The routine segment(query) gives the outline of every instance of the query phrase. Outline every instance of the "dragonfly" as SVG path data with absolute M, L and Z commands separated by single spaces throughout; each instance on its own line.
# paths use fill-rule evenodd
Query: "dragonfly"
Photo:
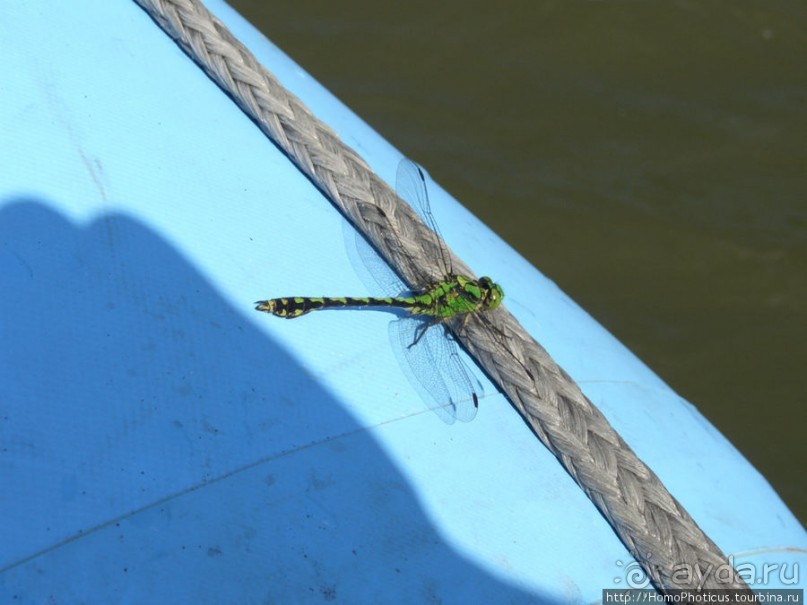
M 365 309 L 370 308 L 395 310 L 404 316 L 390 323 L 389 334 L 397 358 L 408 379 L 431 409 L 445 422 L 450 424 L 457 420 L 469 422 L 476 416 L 481 385 L 478 380 L 472 380 L 467 367 L 460 356 L 457 342 L 447 327 L 450 319 L 462 318 L 461 329 L 472 315 L 491 311 L 499 307 L 504 296 L 502 288 L 489 277 L 474 278 L 453 272 L 451 256 L 439 232 L 431 208 L 423 168 L 405 157 L 398 165 L 396 191 L 399 197 L 413 208 L 429 228 L 435 250 L 439 251 L 437 262 L 443 277 L 412 291 L 407 289 L 401 280 L 361 236 L 356 237 L 356 250 L 368 273 L 358 272 L 362 276 L 369 274 L 374 282 L 391 294 L 384 297 L 286 297 L 257 301 L 255 309 L 284 319 L 294 319 L 315 311 L 342 308 Z

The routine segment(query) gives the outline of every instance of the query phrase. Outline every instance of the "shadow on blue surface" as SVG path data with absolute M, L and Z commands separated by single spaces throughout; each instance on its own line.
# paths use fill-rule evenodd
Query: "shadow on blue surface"
M 279 346 L 251 327 L 178 252 L 142 223 L 122 215 L 102 215 L 86 225 L 76 225 L 38 200 L 15 200 L 0 209 L 0 320 L 2 328 L 0 359 L 0 471 L 4 488 L 0 492 L 0 601 L 5 602 L 65 602 L 246 603 L 319 601 L 368 602 L 549 602 L 495 578 L 450 548 L 423 514 L 409 486 L 370 435 Z

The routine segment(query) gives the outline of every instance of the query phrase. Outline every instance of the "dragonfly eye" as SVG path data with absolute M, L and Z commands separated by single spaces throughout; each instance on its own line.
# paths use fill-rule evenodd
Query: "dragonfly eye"
M 484 294 L 483 298 L 486 307 L 491 310 L 496 308 L 501 304 L 503 296 L 503 292 L 502 288 L 488 277 L 482 277 L 477 281 L 484 290 Z

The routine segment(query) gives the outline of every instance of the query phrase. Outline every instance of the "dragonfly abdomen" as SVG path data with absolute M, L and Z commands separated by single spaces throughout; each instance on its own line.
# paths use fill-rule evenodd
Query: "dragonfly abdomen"
M 347 297 L 293 297 L 289 298 L 278 298 L 256 302 L 256 310 L 266 312 L 282 318 L 292 319 L 303 315 L 315 310 L 341 308 L 386 307 L 393 307 L 411 310 L 416 303 L 413 298 L 383 298 L 367 297 L 363 298 Z

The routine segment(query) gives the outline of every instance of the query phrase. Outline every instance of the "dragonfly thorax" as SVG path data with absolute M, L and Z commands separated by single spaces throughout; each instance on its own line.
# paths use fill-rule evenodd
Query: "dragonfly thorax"
M 459 315 L 494 309 L 500 305 L 503 294 L 502 289 L 489 278 L 485 277 L 478 280 L 462 275 L 453 275 L 424 289 L 420 294 L 414 297 L 415 305 L 409 310 L 414 314 L 446 319 Z

